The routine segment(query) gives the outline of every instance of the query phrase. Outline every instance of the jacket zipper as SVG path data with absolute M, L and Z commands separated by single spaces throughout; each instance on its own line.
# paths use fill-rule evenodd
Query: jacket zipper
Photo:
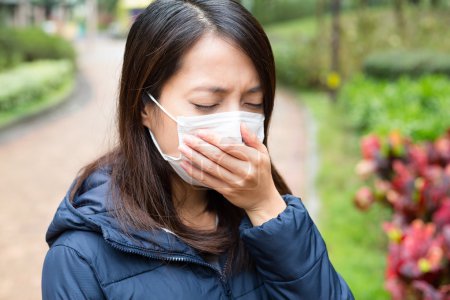
M 121 251 L 130 253 L 137 254 L 148 257 L 154 259 L 170 261 L 179 262 L 187 262 L 209 267 L 215 271 L 219 276 L 219 278 L 228 298 L 232 300 L 231 290 L 227 282 L 226 278 L 225 273 L 228 263 L 228 254 L 227 256 L 224 268 L 224 272 L 219 271 L 212 265 L 208 263 L 197 260 L 184 257 L 174 256 L 163 256 L 153 255 L 145 251 L 137 249 L 127 247 L 112 241 L 108 239 L 105 240 L 113 247 Z

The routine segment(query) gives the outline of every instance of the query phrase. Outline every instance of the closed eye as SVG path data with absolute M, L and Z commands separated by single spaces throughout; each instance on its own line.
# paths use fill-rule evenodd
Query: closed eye
M 262 108 L 263 104 L 264 103 L 256 103 L 258 104 L 252 103 L 244 103 L 250 107 L 255 108 Z
M 202 105 L 193 103 L 193 104 L 195 107 L 197 109 L 201 111 L 209 111 L 215 108 L 218 104 L 206 105 Z

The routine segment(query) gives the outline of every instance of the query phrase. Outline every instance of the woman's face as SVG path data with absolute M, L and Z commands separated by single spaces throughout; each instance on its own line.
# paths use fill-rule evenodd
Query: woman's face
M 170 113 L 174 116 L 192 116 L 231 111 L 247 111 L 263 114 L 263 94 L 258 74 L 251 60 L 246 56 L 244 52 L 223 38 L 212 34 L 206 34 L 183 56 L 181 67 L 176 74 L 167 81 L 162 88 L 159 103 Z M 164 154 L 179 156 L 178 145 L 177 124 L 155 105 L 147 104 L 142 114 L 142 120 L 144 125 L 152 130 Z

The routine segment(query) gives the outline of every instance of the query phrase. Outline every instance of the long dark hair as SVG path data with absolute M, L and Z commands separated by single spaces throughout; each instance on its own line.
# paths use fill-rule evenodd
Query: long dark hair
M 179 70 L 182 57 L 205 33 L 212 32 L 233 42 L 251 59 L 258 73 L 264 96 L 265 138 L 263 142 L 267 145 L 268 130 L 273 109 L 276 80 L 273 54 L 268 38 L 258 21 L 238 2 L 231 0 L 156 0 L 149 5 L 137 18 L 131 28 L 126 42 L 117 111 L 117 116 L 119 136 L 118 143 L 112 150 L 80 170 L 76 185 L 71 194 L 72 199 L 84 180 L 99 167 L 110 166 L 112 186 L 116 187 L 116 196 L 112 198 L 113 213 L 126 232 L 132 228 L 150 230 L 165 227 L 176 233 L 183 241 L 201 253 L 208 254 L 219 254 L 229 249 L 235 271 L 247 265 L 251 260 L 239 236 L 239 224 L 245 213 L 242 209 L 231 204 L 220 194 L 213 190 L 208 190 L 209 203 L 207 209 L 216 211 L 220 221 L 217 231 L 195 230 L 184 225 L 179 218 L 172 199 L 173 193 L 170 179 L 174 174 L 170 166 L 161 157 L 142 122 L 141 112 L 148 101 L 145 91 L 149 91 L 157 100 L 165 82 Z M 280 194 L 292 193 L 272 164 L 273 179 Z

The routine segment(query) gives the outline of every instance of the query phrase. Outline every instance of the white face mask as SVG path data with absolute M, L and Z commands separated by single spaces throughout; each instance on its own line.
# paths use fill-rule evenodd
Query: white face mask
M 241 111 L 224 112 L 198 116 L 179 116 L 175 118 L 162 106 L 157 102 L 151 94 L 147 93 L 151 100 L 168 116 L 177 123 L 177 128 L 179 145 L 183 145 L 183 138 L 185 134 L 193 134 L 194 131 L 200 129 L 208 129 L 217 134 L 223 137 L 223 141 L 227 143 L 236 143 L 243 144 L 240 128 L 240 123 L 244 122 L 249 130 L 258 136 L 259 141 L 263 141 L 264 137 L 264 114 Z M 148 129 L 152 139 L 156 147 L 162 156 L 172 167 L 179 176 L 185 181 L 190 184 L 200 186 L 205 186 L 204 184 L 191 177 L 180 165 L 183 158 L 180 153 L 179 157 L 174 157 L 163 153 L 152 132 Z

